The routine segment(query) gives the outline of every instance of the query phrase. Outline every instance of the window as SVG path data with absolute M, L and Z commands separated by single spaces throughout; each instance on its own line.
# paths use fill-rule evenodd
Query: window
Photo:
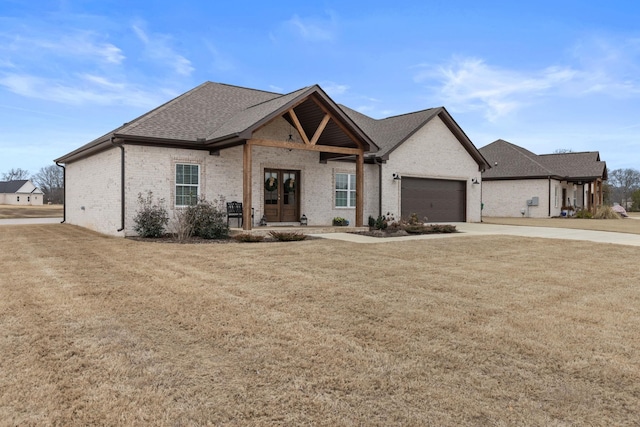
M 199 193 L 199 165 L 189 164 L 176 164 L 176 177 L 175 182 L 176 186 L 175 191 L 175 206 L 185 206 L 197 204 Z
M 353 208 L 356 204 L 356 178 L 355 174 L 340 173 L 336 173 L 335 178 L 335 207 L 346 207 Z

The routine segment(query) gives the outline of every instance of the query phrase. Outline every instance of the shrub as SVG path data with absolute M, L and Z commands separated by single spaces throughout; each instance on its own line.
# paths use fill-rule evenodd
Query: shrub
M 455 225 L 443 224 L 444 225 L 436 224 L 427 225 L 421 224 L 407 224 L 402 227 L 407 233 L 416 234 L 426 234 L 449 233 L 453 233 L 457 232 Z
M 161 237 L 164 233 L 169 220 L 168 212 L 164 205 L 164 199 L 157 199 L 156 203 L 153 202 L 153 193 L 148 190 L 145 198 L 140 192 L 138 195 L 138 200 L 139 208 L 134 218 L 135 225 L 133 230 L 143 237 Z
M 225 213 L 213 204 L 202 198 L 197 205 L 187 207 L 188 214 L 193 225 L 193 235 L 208 239 L 216 239 L 229 237 L 229 229 L 226 223 Z
M 306 239 L 307 236 L 305 234 L 294 232 L 283 232 L 271 231 L 270 234 L 273 238 L 279 241 L 300 241 Z
M 233 237 L 236 241 L 241 242 L 261 242 L 264 240 L 264 236 L 245 233 L 241 234 L 238 234 Z
M 370 215 L 368 218 L 368 226 L 371 228 L 375 227 L 376 220 Z
M 582 210 L 578 210 L 574 216 L 576 218 L 586 219 L 590 219 L 593 218 L 593 215 L 589 210 L 585 209 L 580 209 Z
M 175 209 L 174 215 L 171 226 L 172 232 L 175 236 L 179 242 L 184 242 L 193 236 L 194 226 L 192 219 L 192 216 L 189 211 L 190 210 L 186 209 Z
M 594 216 L 595 219 L 622 219 L 622 217 L 609 206 L 601 206 L 599 207 L 598 207 Z
M 376 220 L 374 225 L 375 229 L 380 230 L 384 230 L 387 228 L 388 224 L 385 216 L 379 216 Z

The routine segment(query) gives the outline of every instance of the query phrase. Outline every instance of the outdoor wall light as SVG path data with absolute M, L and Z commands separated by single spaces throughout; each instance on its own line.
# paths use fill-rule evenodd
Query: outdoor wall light
M 308 220 L 305 214 L 304 213 L 300 219 L 300 225 L 303 226 L 307 226 L 308 224 Z
M 478 178 L 472 178 L 472 181 L 471 179 L 472 184 L 480 184 L 478 180 L 476 179 Z
M 396 173 L 392 173 L 394 174 L 392 175 L 394 180 L 400 180 L 401 178 L 402 177 L 398 174 Z

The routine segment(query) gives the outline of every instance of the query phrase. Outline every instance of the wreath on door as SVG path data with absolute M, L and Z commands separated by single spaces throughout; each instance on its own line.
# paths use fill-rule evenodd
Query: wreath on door
M 272 191 L 276 191 L 278 187 L 278 183 L 277 178 L 272 176 L 272 177 L 266 179 L 265 184 L 265 189 L 270 192 Z
M 295 192 L 295 179 L 291 178 L 290 178 L 286 180 L 284 186 L 284 191 L 287 192 Z

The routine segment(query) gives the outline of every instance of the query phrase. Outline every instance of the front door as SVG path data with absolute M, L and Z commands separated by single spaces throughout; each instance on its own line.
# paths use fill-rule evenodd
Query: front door
M 264 205 L 265 215 L 268 222 L 299 222 L 299 171 L 289 170 L 269 169 L 265 169 L 264 174 Z

